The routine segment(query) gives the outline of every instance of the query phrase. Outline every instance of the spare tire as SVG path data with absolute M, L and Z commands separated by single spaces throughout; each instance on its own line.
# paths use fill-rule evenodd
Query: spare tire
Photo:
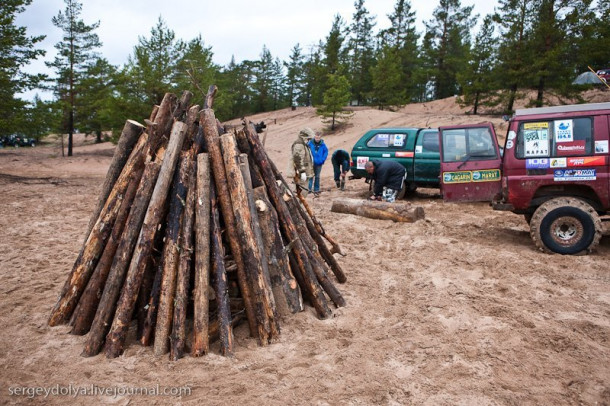
M 539 206 L 532 217 L 530 224 L 530 234 L 533 241 L 540 250 L 551 253 L 567 254 L 574 255 L 589 253 L 597 247 L 602 234 L 602 226 L 599 216 L 593 207 L 581 199 L 570 197 L 553 198 Z

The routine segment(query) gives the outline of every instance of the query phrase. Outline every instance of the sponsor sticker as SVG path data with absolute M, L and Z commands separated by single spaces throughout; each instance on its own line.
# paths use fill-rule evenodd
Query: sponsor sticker
M 443 183 L 448 184 L 466 183 L 475 182 L 485 182 L 496 181 L 500 180 L 501 174 L 499 169 L 489 169 L 487 170 L 466 171 L 450 172 L 443 172 Z
M 565 158 L 551 158 L 550 161 L 550 167 L 553 168 L 563 168 L 567 167 L 567 159 Z
M 554 171 L 554 181 L 581 181 L 596 180 L 596 169 L 559 169 Z
M 514 140 L 516 137 L 516 132 L 512 130 L 510 130 L 508 134 L 508 135 L 507 139 L 510 140 Z
M 527 159 L 526 162 L 526 169 L 545 169 L 550 167 L 550 160 L 547 158 L 535 158 L 531 159 Z
M 514 145 L 514 141 L 512 140 L 508 140 L 506 144 L 506 149 L 512 149 Z
M 357 169 L 365 169 L 365 163 L 369 161 L 369 157 L 357 157 Z
M 558 120 L 554 122 L 554 127 L 555 139 L 557 143 L 566 142 L 574 142 L 573 135 L 573 120 Z
M 586 140 L 578 140 L 576 141 L 557 143 L 556 146 L 556 154 L 560 156 L 573 155 L 582 155 L 586 153 Z
M 420 144 L 420 146 L 416 146 L 415 153 L 419 153 L 418 154 L 423 152 L 423 148 Z
M 524 141 L 525 157 L 542 157 L 549 156 L 548 123 L 544 122 L 545 123 L 524 123 Z
M 595 152 L 596 154 L 603 153 L 608 153 L 609 149 L 609 144 L 608 140 L 601 140 L 599 141 L 595 141 Z
M 383 152 L 382 157 L 389 157 L 392 156 L 388 153 L 384 153 Z
M 489 169 L 487 170 L 482 170 L 472 171 L 472 178 L 473 182 L 483 182 L 496 181 L 500 180 L 500 169 Z
M 394 139 L 393 145 L 396 146 L 403 146 L 404 144 L 404 135 L 402 134 L 395 134 Z
M 414 152 L 412 151 L 399 151 L 395 153 L 395 157 L 405 157 L 409 158 L 410 157 L 414 157 Z
M 601 157 L 593 157 L 571 158 L 567 158 L 567 167 L 584 167 L 597 166 L 601 166 L 606 164 L 606 157 L 605 156 Z

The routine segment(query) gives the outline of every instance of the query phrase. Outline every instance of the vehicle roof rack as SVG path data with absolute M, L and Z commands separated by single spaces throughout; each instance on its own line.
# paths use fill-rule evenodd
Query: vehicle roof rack
M 596 110 L 610 110 L 610 102 L 603 103 L 594 103 L 586 104 L 568 105 L 545 107 L 536 108 L 520 109 L 515 110 L 515 116 L 531 115 L 538 114 L 562 113 L 571 112 L 585 111 Z

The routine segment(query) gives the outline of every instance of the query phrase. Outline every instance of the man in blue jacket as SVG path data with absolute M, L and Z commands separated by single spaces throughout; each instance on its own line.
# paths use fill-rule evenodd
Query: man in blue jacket
M 308 145 L 310 149 L 313 159 L 314 177 L 309 180 L 309 189 L 313 191 L 315 196 L 319 196 L 320 184 L 320 175 L 322 167 L 327 158 L 328 154 L 328 149 L 326 145 L 322 139 L 320 132 L 316 132 L 314 138 L 309 141 Z M 311 188 L 313 183 L 313 189 Z
M 374 193 L 370 200 L 384 200 L 388 202 L 394 202 L 398 193 L 402 188 L 404 179 L 406 174 L 406 169 L 400 164 L 394 161 L 386 160 L 372 160 L 365 163 L 365 170 L 375 182 L 374 187 Z

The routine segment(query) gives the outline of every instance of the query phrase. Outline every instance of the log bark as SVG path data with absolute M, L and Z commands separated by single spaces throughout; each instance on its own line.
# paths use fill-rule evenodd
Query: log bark
M 128 188 L 122 203 L 109 239 L 104 249 L 104 251 L 76 307 L 71 321 L 72 327 L 71 334 L 80 335 L 86 334 L 89 330 L 94 317 L 117 249 L 134 199 L 141 179 L 133 179 Z
M 279 220 L 276 212 L 267 196 L 265 186 L 254 188 L 254 193 L 261 232 L 264 241 L 263 244 L 267 259 L 272 289 L 278 313 L 281 317 L 285 317 L 303 310 L 303 305 L 301 293 L 299 286 L 291 270 L 288 255 L 285 249 L 279 227 Z
M 157 152 L 160 147 L 166 143 L 173 121 L 172 113 L 175 109 L 177 104 L 177 98 L 175 94 L 170 93 L 166 93 L 163 98 L 159 106 L 154 122 L 147 127 L 147 131 L 150 135 L 150 154 L 153 155 Z
M 301 274 L 305 284 L 302 288 L 307 289 L 310 295 L 310 299 L 320 318 L 328 318 L 332 313 L 310 265 L 306 253 L 288 209 L 283 199 L 282 194 L 276 182 L 275 177 L 269 163 L 269 160 L 255 131 L 251 127 L 246 127 L 246 134 L 255 160 L 260 170 L 269 193 L 269 196 L 277 211 L 280 222 L 285 235 L 293 246 L 296 261 L 298 265 L 298 270 Z M 298 272 L 294 268 L 293 272 Z
M 216 193 L 215 182 L 211 179 L 210 195 L 211 199 L 211 224 L 210 245 L 212 261 L 212 272 L 214 276 L 213 282 L 215 293 L 218 311 L 220 346 L 221 355 L 231 357 L 233 356 L 233 332 L 231 323 L 230 304 L 228 294 L 227 277 L 224 265 L 224 253 L 222 245 L 222 238 L 220 224 L 219 202 Z
M 167 150 L 162 165 L 158 180 L 155 186 L 138 241 L 130 265 L 122 292 L 117 305 L 117 310 L 111 327 L 106 339 L 105 350 L 106 356 L 110 358 L 116 357 L 122 353 L 126 333 L 130 323 L 142 278 L 143 273 L 152 250 L 153 243 L 163 211 L 170 183 L 174 172 L 180 149 L 184 140 L 186 125 L 181 122 L 174 122 Z
M 191 354 L 196 357 L 209 353 L 209 296 L 208 291 L 209 287 L 210 239 L 210 175 L 209 158 L 207 154 L 199 154 L 197 158 L 197 189 L 195 235 L 196 260 L 195 264 L 194 293 L 193 337 L 191 348 Z
M 257 338 L 260 345 L 265 345 L 279 336 L 279 325 L 277 321 L 275 305 L 271 288 L 267 261 L 262 250 L 260 232 L 252 195 L 249 197 L 238 159 L 238 154 L 234 136 L 230 134 L 221 135 L 221 143 L 229 191 L 231 196 L 232 207 L 237 227 L 237 233 L 241 243 L 242 254 L 252 294 L 252 299 L 255 305 L 255 313 L 257 324 Z M 258 239 L 255 231 L 258 231 Z
M 215 85 L 210 85 L 208 89 L 207 95 L 206 95 L 203 108 L 206 109 L 211 109 L 213 106 L 214 99 L 217 92 L 217 86 Z
M 191 160 L 188 179 L 186 205 L 183 216 L 180 240 L 180 258 L 178 269 L 173 317 L 170 353 L 170 359 L 175 361 L 183 357 L 186 340 L 186 316 L 189 293 L 190 273 L 194 247 L 193 240 L 193 229 L 195 221 L 196 179 L 196 162 Z M 191 159 L 190 154 L 187 159 Z
M 299 211 L 299 202 L 295 196 L 288 195 L 290 198 L 284 197 L 291 215 L 301 239 L 313 270 L 319 283 L 337 307 L 341 307 L 345 306 L 345 301 L 340 293 L 328 278 L 324 263 L 317 250 L 315 251 L 312 249 L 317 246 L 310 234 L 304 220 Z
M 125 273 L 129 264 L 141 227 L 161 166 L 160 162 L 148 162 L 144 171 L 124 230 L 107 278 L 85 346 L 82 356 L 94 356 L 100 352 L 108 329 L 116 308 L 116 304 L 124 279 Z
M 297 189 L 297 195 L 308 215 L 318 234 L 323 237 L 331 244 L 332 248 L 331 253 L 337 253 L 343 256 L 347 256 L 342 251 L 340 246 L 332 237 L 327 234 L 322 226 L 322 224 L 318 221 L 305 198 L 302 194 L 300 189 Z M 345 277 L 343 274 L 342 276 L 337 278 L 344 279 Z M 345 282 L 345 280 L 342 280 L 341 283 Z
M 156 326 L 157 313 L 160 297 L 161 285 L 163 273 L 163 265 L 162 260 L 160 260 L 155 269 L 156 270 L 154 279 L 146 310 L 146 314 L 143 323 L 142 332 L 139 338 L 140 343 L 144 346 L 148 346 L 152 344 L 154 330 Z
M 85 236 L 88 236 L 96 222 L 103 207 L 113 187 L 139 138 L 145 130 L 145 126 L 133 120 L 127 120 L 124 126 L 107 173 L 97 204 L 90 219 Z
M 200 124 L 203 128 L 206 145 L 209 155 L 218 200 L 224 221 L 226 233 L 230 248 L 238 268 L 237 273 L 240 290 L 245 302 L 245 307 L 251 336 L 256 337 L 258 333 L 257 328 L 253 299 L 247 279 L 244 261 L 242 257 L 240 244 L 237 234 L 235 219 L 233 212 L 230 194 L 228 189 L 226 175 L 221 150 L 218 129 L 213 111 L 209 109 L 205 109 L 201 112 L 200 119 Z
M 163 267 L 163 272 L 155 331 L 154 352 L 157 356 L 167 353 L 169 347 L 168 339 L 170 332 L 173 313 L 176 284 L 176 278 L 180 254 L 179 239 L 184 209 L 184 204 L 187 193 L 187 182 L 192 165 L 188 158 L 188 152 L 183 151 L 180 156 L 178 167 L 173 177 L 172 188 L 169 199 L 169 210 L 166 220 L 167 224 L 162 257 Z
M 384 220 L 391 220 L 395 222 L 414 222 L 425 217 L 424 210 L 422 207 L 414 207 L 409 203 L 398 203 L 400 202 L 391 203 L 376 201 L 363 200 L 344 198 L 333 200 L 331 212 L 352 214 L 368 218 Z
M 98 219 L 84 245 L 62 290 L 60 297 L 52 310 L 48 323 L 50 327 L 66 322 L 71 316 L 81 295 L 85 288 L 109 237 L 118 213 L 122 200 L 129 185 L 133 180 L 139 178 L 144 162 L 145 151 L 148 136 L 143 134 L 137 145 L 133 150 L 130 156 L 114 186 Z

